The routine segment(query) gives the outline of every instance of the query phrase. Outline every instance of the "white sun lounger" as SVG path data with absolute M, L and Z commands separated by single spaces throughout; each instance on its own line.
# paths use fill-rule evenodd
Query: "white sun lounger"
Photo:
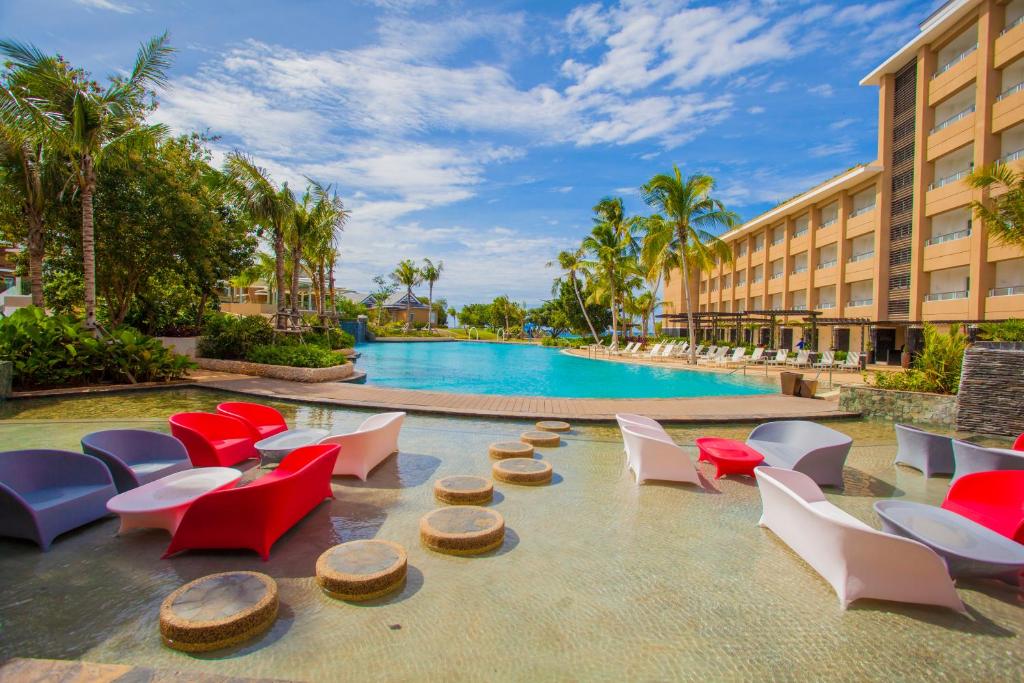
M 769 358 L 764 361 L 767 366 L 781 366 L 786 364 L 789 350 L 787 349 L 778 349 L 774 358 Z
M 811 353 L 807 350 L 799 350 L 795 359 L 788 359 L 785 364 L 797 367 L 802 367 L 810 365 L 809 357 Z
M 848 351 L 846 360 L 836 366 L 840 369 L 847 370 L 860 371 L 860 353 L 855 351 Z
M 707 364 L 715 364 L 723 360 L 728 352 L 730 348 L 723 346 L 718 348 L 714 354 L 707 357 L 703 360 Z
M 825 369 L 835 367 L 836 365 L 833 351 L 829 350 L 822 353 L 822 358 L 817 362 L 813 363 L 813 367 Z
M 320 440 L 320 444 L 337 444 L 341 446 L 333 471 L 333 475 L 353 475 L 365 481 L 371 470 L 392 454 L 398 452 L 398 439 L 406 412 L 387 412 L 374 415 L 363 421 L 356 431 L 345 434 L 330 435 Z
M 726 366 L 737 363 L 741 364 L 745 362 L 746 351 L 746 347 L 737 347 L 731 356 L 722 358 L 716 361 L 716 364 Z
M 763 347 L 756 347 L 750 356 L 743 361 L 747 364 L 760 364 L 765 362 L 764 354 L 765 348 Z
M 625 423 L 620 426 L 627 454 L 627 463 L 636 476 L 637 483 L 641 484 L 648 480 L 687 482 L 700 486 L 699 476 L 691 459 L 663 430 L 640 426 L 633 423 Z

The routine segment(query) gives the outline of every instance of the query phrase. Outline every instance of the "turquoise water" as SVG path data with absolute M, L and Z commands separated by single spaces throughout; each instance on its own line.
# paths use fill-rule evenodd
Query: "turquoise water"
M 360 346 L 357 368 L 368 373 L 368 384 L 391 387 L 463 393 L 575 398 L 660 398 L 745 395 L 775 393 L 775 387 L 762 378 L 600 361 L 568 355 L 557 349 L 528 345 L 468 342 L 436 343 L 373 343 Z

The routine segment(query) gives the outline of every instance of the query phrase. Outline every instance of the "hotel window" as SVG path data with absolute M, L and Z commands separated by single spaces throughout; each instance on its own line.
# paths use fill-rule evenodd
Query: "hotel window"
M 824 229 L 836 224 L 838 222 L 839 206 L 838 200 L 820 209 L 820 223 L 819 228 Z
M 854 195 L 853 200 L 853 207 L 850 214 L 851 218 L 859 216 L 871 212 L 875 207 L 875 198 L 876 192 L 874 186 Z
M 722 275 L 722 289 L 727 289 L 731 288 L 731 279 L 732 279 L 730 274 Z
M 975 112 L 976 87 L 973 83 L 937 105 L 934 112 L 934 125 L 929 134 L 935 134 L 963 120 Z
M 1017 60 L 1000 71 L 1001 79 L 1000 93 L 997 97 L 998 102 L 1024 90 L 1024 60 Z
M 756 284 L 762 282 L 764 278 L 764 269 L 763 265 L 758 265 L 754 267 L 752 275 L 752 283 Z
M 854 307 L 871 305 L 873 302 L 873 281 L 869 279 L 850 283 L 849 288 L 849 294 L 848 307 Z
M 1000 162 L 1007 164 L 1024 158 L 1024 124 L 1020 124 L 1003 131 L 1000 135 Z M 1024 64 L 1024 59 L 1020 61 Z
M 1013 0 L 1006 5 L 1004 12 L 1004 19 L 1005 23 L 1001 33 L 1004 34 L 1012 30 L 1022 23 L 1024 23 L 1024 0 Z
M 780 258 L 770 263 L 770 274 L 769 279 L 773 280 L 781 278 L 784 273 L 783 267 L 784 265 L 784 260 Z
M 995 267 L 995 287 L 989 291 L 988 296 L 1001 296 L 1024 295 L 1024 257 L 996 262 Z
M 937 68 L 932 78 L 937 78 L 956 66 L 977 50 L 978 44 L 978 27 L 976 23 L 951 41 L 937 53 Z
M 762 232 L 757 234 L 754 238 L 754 243 L 753 252 L 756 253 L 762 250 L 764 246 L 765 233 Z
M 928 272 L 929 290 L 924 298 L 925 302 L 961 299 L 966 299 L 969 292 L 969 265 Z
M 800 289 L 802 290 L 797 290 L 792 293 L 792 308 L 795 310 L 807 310 L 807 289 Z
M 781 225 L 776 227 L 772 231 L 772 236 L 771 241 L 772 247 L 783 243 L 785 239 L 785 225 Z
M 742 286 L 746 284 L 746 270 L 741 270 L 736 275 L 736 286 L 738 287 Z
M 824 310 L 834 309 L 836 306 L 836 286 L 828 286 L 826 287 L 821 287 L 816 290 L 817 302 L 817 308 Z
M 763 310 L 762 305 L 762 296 L 755 296 L 750 299 L 750 306 L 748 310 L 752 310 L 755 311 L 759 310 Z
M 799 274 L 807 272 L 808 268 L 808 256 L 807 252 L 802 252 L 797 254 L 796 254 L 793 260 L 793 267 L 792 274 Z
M 776 293 L 771 295 L 769 302 L 769 310 L 779 310 L 783 309 L 783 293 Z
M 700 284 L 700 293 L 703 293 L 702 294 L 707 292 L 707 281 L 702 280 Z
M 868 234 L 862 235 L 850 240 L 850 251 L 851 255 L 848 260 L 851 263 L 868 260 L 874 256 L 874 235 Z
M 967 207 L 963 207 L 936 215 L 931 220 L 931 234 L 926 244 L 931 245 L 944 243 L 967 238 L 971 233 L 972 223 L 971 210 Z
M 817 251 L 817 263 L 816 270 L 822 270 L 837 266 L 837 244 L 834 243 L 821 247 Z
M 795 220 L 793 236 L 795 238 L 803 236 L 808 232 L 809 226 L 809 214 L 804 214 Z
M 934 179 L 929 186 L 929 190 L 937 189 L 963 179 L 972 171 L 974 166 L 973 161 L 974 154 L 973 143 L 936 159 L 933 166 L 934 174 Z
M 739 258 L 746 256 L 747 252 L 747 243 L 746 239 L 741 239 L 743 240 L 739 241 L 736 247 L 736 257 Z

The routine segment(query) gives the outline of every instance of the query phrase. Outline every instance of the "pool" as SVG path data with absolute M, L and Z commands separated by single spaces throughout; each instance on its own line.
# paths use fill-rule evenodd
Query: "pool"
M 357 368 L 367 373 L 367 383 L 380 386 L 461 393 L 496 395 L 539 396 L 565 398 L 662 398 L 749 395 L 775 393 L 777 387 L 761 378 L 645 365 L 599 361 L 570 355 L 557 349 L 533 345 L 468 342 L 432 343 L 400 342 L 361 344 Z

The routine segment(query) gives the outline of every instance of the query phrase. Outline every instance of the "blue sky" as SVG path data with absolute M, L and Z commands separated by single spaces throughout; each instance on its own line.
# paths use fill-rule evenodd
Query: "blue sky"
M 544 264 L 590 229 L 592 207 L 603 195 L 622 195 L 630 212 L 646 211 L 636 189 L 649 177 L 678 163 L 685 173 L 701 170 L 717 177 L 719 197 L 746 219 L 852 165 L 876 158 L 877 90 L 857 85 L 861 77 L 915 34 L 918 23 L 939 3 L 934 0 L 837 1 L 774 0 L 573 2 L 452 2 L 444 0 L 294 0 L 290 2 L 161 0 L 0 0 L 0 35 L 32 42 L 102 76 L 128 67 L 140 41 L 167 29 L 179 51 L 156 117 L 179 131 L 206 130 L 219 137 L 217 155 L 237 148 L 251 153 L 279 179 L 300 187 L 304 174 L 335 185 L 353 213 L 341 241 L 338 284 L 366 291 L 374 274 L 388 272 L 399 259 L 429 257 L 447 264 L 436 293 L 456 305 L 504 294 L 532 304 L 546 298 L 554 272 Z

